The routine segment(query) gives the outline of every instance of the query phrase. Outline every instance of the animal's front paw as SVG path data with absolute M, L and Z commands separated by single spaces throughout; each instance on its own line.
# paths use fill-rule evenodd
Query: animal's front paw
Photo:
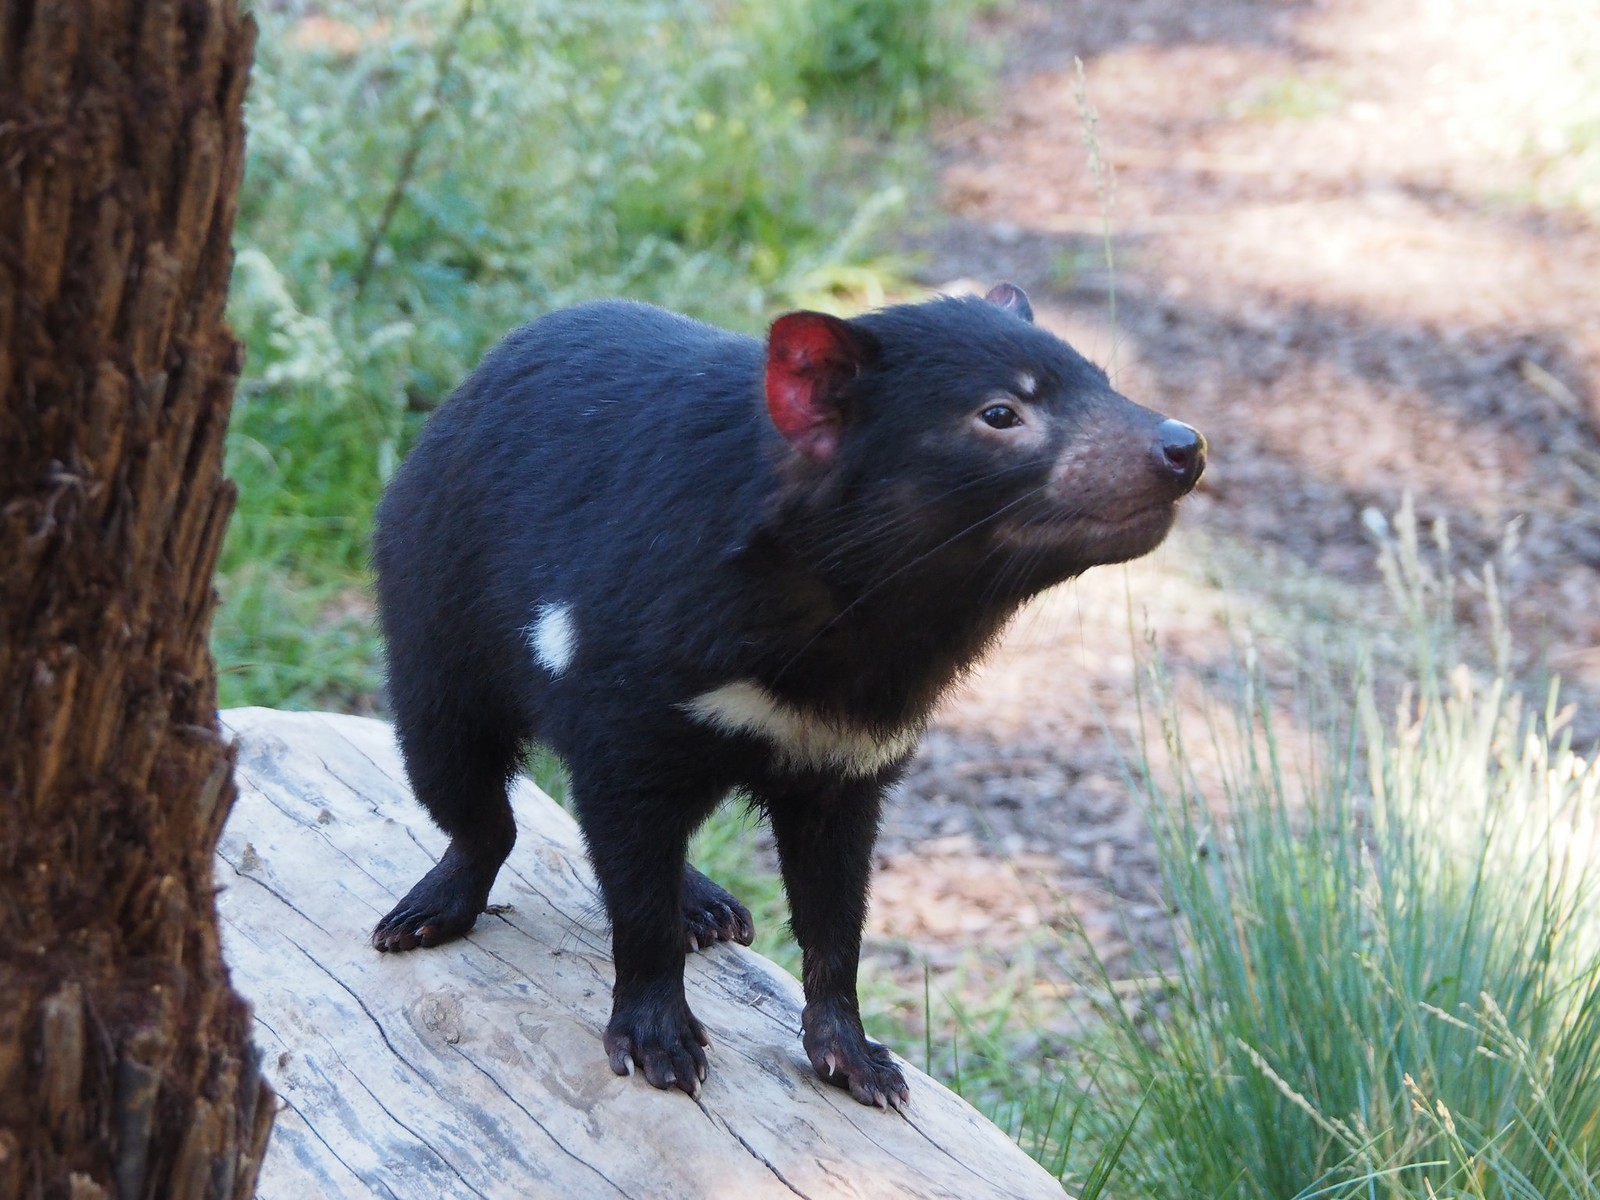
M 733 941 L 745 945 L 751 944 L 754 935 L 753 920 L 747 908 L 730 893 L 693 868 L 685 868 L 682 906 L 687 950 L 693 952 L 705 948 L 717 941 Z
M 619 1075 L 630 1075 L 637 1064 L 651 1085 L 661 1089 L 677 1087 L 691 1096 L 698 1096 L 700 1083 L 708 1076 L 708 1065 L 704 1048 L 710 1043 L 704 1029 L 682 999 L 675 1001 L 616 1003 L 604 1040 L 612 1071 Z
M 861 1103 L 899 1110 L 909 1105 L 909 1090 L 903 1074 L 886 1047 L 866 1039 L 858 1018 L 840 1004 L 807 1003 L 803 1015 L 803 1043 L 812 1065 L 824 1081 L 845 1088 Z

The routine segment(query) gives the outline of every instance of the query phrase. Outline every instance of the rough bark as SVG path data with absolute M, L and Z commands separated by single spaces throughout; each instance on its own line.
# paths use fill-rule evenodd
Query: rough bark
M 214 600 L 212 578 L 234 493 L 222 478 L 223 436 L 241 354 L 223 319 L 237 190 L 243 161 L 242 105 L 255 29 L 232 0 L 0 0 L 0 1197 L 249 1197 L 274 1110 L 249 1043 L 250 1018 L 221 964 L 214 902 L 213 851 L 234 795 L 231 750 L 219 734 L 208 640 Z

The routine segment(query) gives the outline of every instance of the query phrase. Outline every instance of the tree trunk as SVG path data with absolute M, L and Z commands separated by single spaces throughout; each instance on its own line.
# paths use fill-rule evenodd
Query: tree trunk
M 0 1198 L 249 1197 L 275 1109 L 250 1047 L 248 1008 L 231 988 L 219 954 L 212 862 L 222 823 L 233 801 L 232 751 L 219 732 L 208 638 L 214 601 L 212 578 L 234 493 L 221 474 L 224 431 L 241 355 L 223 318 L 243 149 L 242 106 L 256 30 L 232 0 L 0 0 Z

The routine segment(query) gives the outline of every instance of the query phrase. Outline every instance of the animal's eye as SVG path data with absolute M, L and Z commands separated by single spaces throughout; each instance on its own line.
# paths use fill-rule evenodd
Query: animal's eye
M 989 426 L 996 429 L 1009 429 L 1022 424 L 1022 420 L 1011 406 L 1003 404 L 996 404 L 988 407 L 980 413 L 980 418 Z

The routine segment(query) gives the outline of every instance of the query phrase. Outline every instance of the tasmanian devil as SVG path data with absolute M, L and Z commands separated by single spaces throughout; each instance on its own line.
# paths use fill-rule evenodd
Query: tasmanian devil
M 605 1045 L 612 1070 L 695 1094 L 707 1073 L 706 1034 L 684 998 L 685 952 L 717 940 L 751 941 L 752 919 L 740 902 L 684 862 L 689 836 L 729 791 L 740 790 L 771 822 L 804 966 L 803 1043 L 815 1070 L 865 1103 L 900 1106 L 909 1093 L 887 1049 L 864 1037 L 855 980 L 882 794 L 899 776 L 940 694 L 982 653 L 1023 600 L 1094 565 L 1129 560 L 1158 546 L 1205 465 L 1206 442 L 1194 429 L 1133 404 L 1112 389 L 1104 372 L 1034 323 L 1025 294 L 1003 283 L 983 298 L 942 298 L 844 320 L 810 311 L 780 316 L 763 343 L 638 303 L 602 302 L 551 313 L 510 334 L 434 415 L 382 499 L 375 537 L 377 588 L 397 733 L 414 793 L 451 839 L 443 857 L 374 929 L 373 945 L 388 952 L 434 945 L 469 931 L 515 838 L 507 787 L 524 746 L 536 739 L 560 754 L 611 924 L 616 980 Z

